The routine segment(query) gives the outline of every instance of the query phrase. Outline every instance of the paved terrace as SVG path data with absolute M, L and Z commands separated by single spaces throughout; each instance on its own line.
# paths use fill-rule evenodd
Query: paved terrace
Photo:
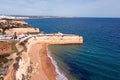
M 70 34 L 37 34 L 39 35 L 35 35 L 31 36 L 31 37 L 28 41 L 28 42 L 32 42 L 30 41 L 37 43 L 37 42 L 40 43 L 53 44 L 82 44 L 83 42 L 83 37 L 81 36 Z

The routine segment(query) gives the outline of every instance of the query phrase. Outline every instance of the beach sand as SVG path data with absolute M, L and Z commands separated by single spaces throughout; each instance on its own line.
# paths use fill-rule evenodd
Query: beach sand
M 30 48 L 29 46 L 30 50 L 29 48 L 29 54 L 28 52 L 31 61 L 29 62 L 31 62 L 32 70 L 32 71 L 29 75 L 31 76 L 31 80 L 56 80 L 56 74 L 55 69 L 51 61 L 47 55 L 47 48 L 46 44 L 42 44 L 36 43 L 37 44 L 32 44 Z

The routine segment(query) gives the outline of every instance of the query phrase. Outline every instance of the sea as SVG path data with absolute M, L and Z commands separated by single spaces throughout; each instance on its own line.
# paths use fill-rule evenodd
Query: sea
M 55 66 L 57 72 L 59 76 L 58 79 L 56 80 L 120 80 L 120 18 L 90 18 L 83 17 L 79 18 L 52 18 L 32 19 L 28 19 L 24 20 L 27 21 L 29 25 L 35 28 L 40 28 L 40 31 L 43 33 L 57 33 L 59 32 L 67 34 L 74 34 L 78 35 L 83 36 L 84 42 L 82 45 L 49 45 L 48 52 L 49 56 L 51 57 L 52 61 Z M 60 74 L 62 78 L 60 78 Z

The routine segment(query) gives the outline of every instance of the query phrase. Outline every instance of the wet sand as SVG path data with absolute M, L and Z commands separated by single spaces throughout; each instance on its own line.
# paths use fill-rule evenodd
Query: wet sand
M 48 56 L 47 55 L 47 49 L 46 44 L 42 44 L 36 43 L 37 44 L 32 44 L 30 48 L 29 46 L 30 50 L 29 48 L 29 54 L 28 52 L 31 62 L 30 60 L 32 68 L 32 73 L 28 74 L 32 77 L 29 79 L 34 80 L 56 80 L 56 77 L 55 68 L 52 63 Z

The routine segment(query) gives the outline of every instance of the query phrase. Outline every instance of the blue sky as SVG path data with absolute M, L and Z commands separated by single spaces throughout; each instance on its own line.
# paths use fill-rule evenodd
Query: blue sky
M 23 15 L 44 15 L 61 16 L 66 16 L 83 17 L 120 17 L 120 0 L 0 0 L 0 14 L 10 14 L 14 15 L 12 14 Z

